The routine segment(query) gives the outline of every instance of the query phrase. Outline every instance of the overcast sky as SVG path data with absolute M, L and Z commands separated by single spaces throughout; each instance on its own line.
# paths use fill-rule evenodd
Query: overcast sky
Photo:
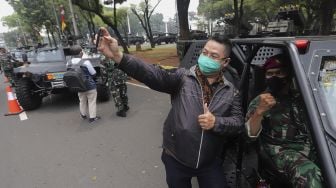
M 176 12 L 175 4 L 175 0 L 162 0 L 155 10 L 154 12 L 162 13 L 164 16 L 164 20 L 168 20 L 168 18 L 173 18 Z M 2 17 L 9 15 L 13 13 L 13 10 L 11 6 L 4 0 L 0 0 L 0 23 Z M 189 12 L 192 11 L 197 12 L 197 8 L 199 0 L 190 0 Z M 127 2 L 122 4 L 121 6 L 129 6 L 129 4 L 138 4 L 143 0 L 127 0 Z M 9 29 L 5 27 L 4 27 L 1 22 L 0 25 L 0 33 L 5 32 Z M 157 3 L 157 0 L 151 0 L 151 4 L 153 5 Z
M 4 0 L 0 0 L 0 23 L 1 21 L 0 28 L 0 33 L 5 32 L 9 29 L 7 28 L 2 25 L 1 18 L 8 15 L 12 14 L 14 12 L 11 6 Z
M 168 18 L 173 18 L 176 12 L 175 0 L 162 0 L 155 10 L 154 12 L 162 13 L 164 16 L 164 20 L 168 20 Z M 197 8 L 199 3 L 199 0 L 190 0 L 189 11 L 190 12 L 192 11 L 197 12 Z M 127 0 L 126 2 L 122 4 L 122 6 L 126 6 L 129 4 L 139 4 L 139 3 L 144 0 Z M 154 5 L 159 1 L 155 0 L 151 0 L 151 5 L 155 6 Z

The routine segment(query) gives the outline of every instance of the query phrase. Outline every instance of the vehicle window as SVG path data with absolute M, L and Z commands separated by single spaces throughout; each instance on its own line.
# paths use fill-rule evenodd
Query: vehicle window
M 63 56 L 61 51 L 59 50 L 52 50 L 48 51 L 44 51 L 38 52 L 36 58 L 37 62 L 45 62 L 49 63 L 47 62 L 63 61 Z
M 263 47 L 260 48 L 255 56 L 252 61 L 251 64 L 255 65 L 259 65 L 260 66 L 265 63 L 266 60 L 270 57 L 278 54 L 283 53 L 283 50 L 279 48 L 263 46 Z M 248 53 L 246 48 L 245 50 L 244 47 L 243 47 L 244 52 L 247 53 Z
M 326 110 L 327 116 L 331 118 L 332 124 L 336 124 L 336 115 L 335 117 L 336 111 L 336 56 L 324 56 L 322 59 L 319 75 L 319 86 L 322 92 L 322 97 L 326 100 L 323 100 L 327 109 Z
M 29 51 L 26 53 L 28 58 L 32 58 L 36 55 L 34 51 Z
M 15 52 L 15 56 L 16 58 L 20 58 L 22 54 L 21 52 Z

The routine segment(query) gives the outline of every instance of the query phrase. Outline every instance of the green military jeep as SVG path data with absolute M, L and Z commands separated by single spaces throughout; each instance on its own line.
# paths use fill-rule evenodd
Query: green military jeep
M 317 164 L 320 168 L 322 172 L 324 187 L 336 187 L 336 87 L 336 37 L 332 36 L 322 36 L 320 37 L 281 37 L 241 39 L 232 39 L 233 47 L 231 55 L 231 67 L 224 74 L 227 78 L 237 86 L 241 90 L 243 109 L 246 112 L 249 103 L 254 97 L 263 92 L 265 88 L 264 81 L 264 73 L 261 68 L 267 58 L 277 54 L 283 53 L 291 59 L 292 84 L 293 88 L 299 93 L 304 104 L 304 112 L 308 123 L 307 128 L 310 130 L 312 142 L 316 149 L 318 159 Z M 291 187 L 286 177 L 275 171 L 271 164 L 265 163 L 265 159 L 263 159 L 257 144 L 245 143 L 246 138 L 243 133 L 239 138 L 234 138 L 233 142 L 239 144 L 228 152 L 226 152 L 224 169 L 227 173 L 228 183 L 233 187 L 256 187 L 256 175 L 264 179 L 273 187 Z M 196 63 L 200 52 L 206 41 L 194 41 L 184 55 L 181 62 L 181 66 L 188 68 Z
M 37 49 L 33 60 L 28 64 L 15 68 L 14 69 L 15 90 L 19 102 L 24 110 L 32 110 L 38 108 L 42 103 L 42 98 L 51 94 L 55 94 L 69 92 L 69 91 L 63 80 L 63 76 L 67 69 L 65 64 L 72 59 L 70 52 L 69 47 L 59 47 L 57 48 L 41 48 Z M 101 101 L 108 101 L 111 95 L 107 75 L 106 67 L 101 62 L 100 55 L 95 53 L 89 53 L 92 54 L 85 58 L 86 59 L 90 60 L 97 73 L 96 79 L 97 87 L 97 99 Z M 87 52 L 87 47 L 83 49 Z

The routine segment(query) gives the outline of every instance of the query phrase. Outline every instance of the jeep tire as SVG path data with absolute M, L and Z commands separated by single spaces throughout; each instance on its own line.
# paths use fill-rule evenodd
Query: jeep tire
M 32 110 L 37 108 L 41 105 L 42 101 L 42 97 L 36 93 L 33 93 L 34 89 L 36 88 L 33 82 L 28 78 L 20 78 L 22 79 L 18 80 L 16 88 L 16 92 L 17 98 L 21 106 L 24 110 Z
M 111 95 L 110 88 L 111 87 L 101 84 L 97 84 L 97 99 L 100 101 L 104 102 L 109 100 Z

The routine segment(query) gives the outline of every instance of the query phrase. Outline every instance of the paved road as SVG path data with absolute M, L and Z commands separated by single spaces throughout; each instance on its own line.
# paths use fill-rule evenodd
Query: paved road
M 78 101 L 76 97 L 61 95 L 55 95 L 45 98 L 40 109 L 27 112 L 28 120 L 21 121 L 18 116 L 5 117 L 1 114 L 7 113 L 7 99 L 2 75 L 0 75 L 0 125 L 0 187 L 7 188 L 90 188 L 94 187 L 101 188 L 157 188 L 166 187 L 164 169 L 163 165 L 160 159 L 162 123 L 169 109 L 169 96 L 145 88 L 129 85 L 130 110 L 127 118 L 122 118 L 115 115 L 116 110 L 113 101 L 98 104 L 98 114 L 103 117 L 100 121 L 92 125 L 80 119 L 78 109 Z

